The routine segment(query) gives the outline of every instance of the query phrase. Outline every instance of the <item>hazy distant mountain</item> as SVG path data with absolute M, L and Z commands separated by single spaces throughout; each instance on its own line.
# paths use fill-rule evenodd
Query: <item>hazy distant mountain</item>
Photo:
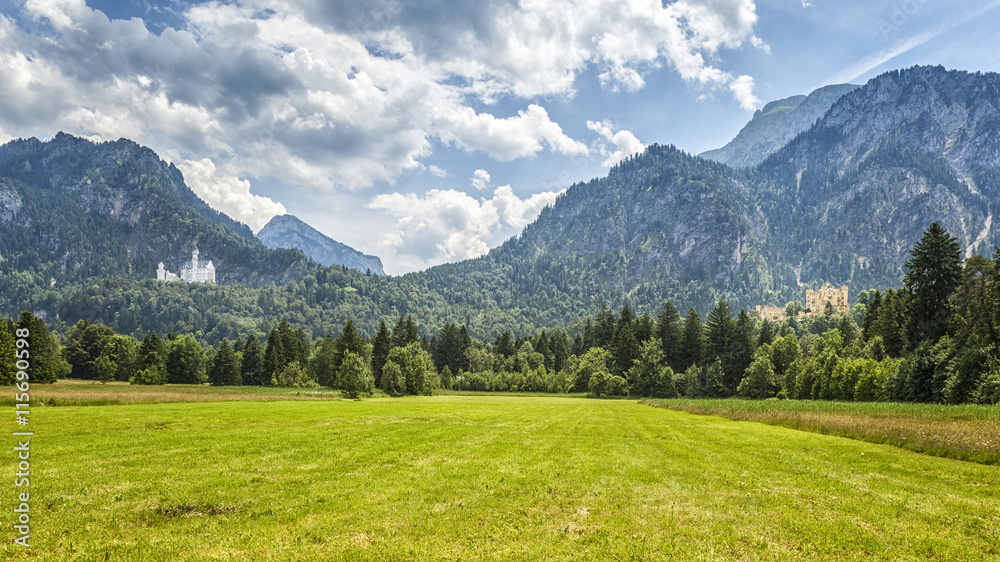
M 810 127 L 827 112 L 832 105 L 845 94 L 858 87 L 850 84 L 824 86 L 807 95 L 799 95 L 771 102 L 755 112 L 753 118 L 744 127 L 733 140 L 721 148 L 704 152 L 701 157 L 725 163 L 736 168 L 750 167 L 758 164 L 789 142 L 798 134 Z
M 310 258 L 324 265 L 341 265 L 380 276 L 385 275 L 380 257 L 365 254 L 328 237 L 293 215 L 276 215 L 256 234 L 257 238 L 269 248 L 293 248 L 301 250 Z

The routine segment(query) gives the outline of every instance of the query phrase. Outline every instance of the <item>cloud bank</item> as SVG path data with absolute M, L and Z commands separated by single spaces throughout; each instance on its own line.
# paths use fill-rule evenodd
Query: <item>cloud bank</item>
M 196 192 L 219 209 L 252 226 L 265 223 L 282 205 L 253 193 L 252 180 L 270 178 L 289 186 L 352 191 L 389 185 L 409 171 L 425 171 L 441 178 L 448 172 L 423 162 L 440 145 L 506 162 L 547 153 L 577 157 L 591 154 L 586 143 L 568 135 L 544 106 L 556 97 L 571 98 L 585 69 L 596 69 L 603 88 L 633 92 L 644 87 L 647 74 L 666 66 L 695 87 L 729 93 L 743 108 L 758 106 L 751 76 L 733 74 L 717 66 L 721 51 L 745 46 L 767 47 L 754 33 L 757 17 L 754 0 L 680 0 L 665 5 L 659 0 L 515 0 L 412 3 L 390 0 L 368 2 L 307 0 L 208 2 L 185 5 L 177 27 L 157 31 L 142 19 L 113 19 L 78 0 L 26 0 L 17 12 L 0 16 L 0 140 L 18 136 L 50 136 L 60 130 L 95 139 L 130 138 L 170 157 L 188 176 Z M 458 224 L 441 242 L 443 255 L 466 256 L 481 250 L 479 231 Z M 599 154 L 608 163 L 643 146 L 629 131 L 617 131 L 610 137 L 592 126 L 613 148 Z M 443 190 L 418 198 L 419 202 L 450 197 L 457 208 L 475 210 Z M 503 205 L 499 187 L 492 200 L 499 220 L 507 221 Z M 377 208 L 393 212 L 387 198 Z
M 381 251 L 394 256 L 409 269 L 419 269 L 446 262 L 477 257 L 486 253 L 505 227 L 522 228 L 536 218 L 543 208 L 553 203 L 562 191 L 537 193 L 525 199 L 519 198 L 508 184 L 495 188 L 491 199 L 482 198 L 478 200 L 461 191 L 433 189 L 422 195 L 392 193 L 375 196 L 368 206 L 398 218 L 395 229 L 383 236 L 378 245 Z

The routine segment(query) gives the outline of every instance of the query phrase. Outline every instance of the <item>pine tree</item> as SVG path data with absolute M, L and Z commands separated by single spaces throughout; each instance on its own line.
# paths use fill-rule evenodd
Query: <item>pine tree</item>
M 388 357 L 388 354 L 391 348 L 391 334 L 384 320 L 381 320 L 379 328 L 373 341 L 372 360 L 372 370 L 376 387 L 381 388 L 381 377 L 383 367 Z
M 585 324 L 580 344 L 574 353 L 578 356 L 582 356 L 591 348 L 597 346 L 597 342 L 598 338 L 597 333 L 597 328 L 590 316 L 585 319 Z
M 685 369 L 681 364 L 681 348 L 683 337 L 683 330 L 678 310 L 668 301 L 663 304 L 663 309 L 657 317 L 655 329 L 656 335 L 660 340 L 663 351 L 663 361 L 674 370 L 679 372 Z
M 679 359 L 680 371 L 685 371 L 692 366 L 702 366 L 705 362 L 705 336 L 703 326 L 697 313 L 692 306 L 689 310 L 686 318 L 684 322 L 684 328 L 682 344 L 679 353 L 680 361 Z
M 501 357 L 506 358 L 516 355 L 517 349 L 514 344 L 512 336 L 509 331 L 505 331 L 500 334 L 497 337 L 494 344 L 496 351 Z
M 877 336 L 881 337 L 884 349 L 889 356 L 899 358 L 904 354 L 906 345 L 905 331 L 907 323 L 907 311 L 909 307 L 908 294 L 905 290 L 896 291 L 890 288 L 885 292 L 878 310 L 878 314 L 872 324 L 873 332 L 872 337 Z
M 736 318 L 734 343 L 729 367 L 732 371 L 732 377 L 736 382 L 729 390 L 735 392 L 747 369 L 752 363 L 757 346 L 753 331 L 753 321 L 743 308 Z
M 757 346 L 759 347 L 763 345 L 771 344 L 775 338 L 775 333 L 771 322 L 765 319 L 761 322 L 761 326 L 757 341 Z
M 291 349 L 293 350 L 291 358 L 293 362 L 297 362 L 304 367 L 308 362 L 311 347 L 309 337 L 303 329 L 299 328 L 293 334 Z
M 726 301 L 720 300 L 710 313 L 705 325 L 706 331 L 708 361 L 719 360 L 722 370 L 722 382 L 728 392 L 734 393 L 742 376 L 742 372 L 737 373 L 733 358 L 736 333 L 736 327 L 731 310 Z
M 870 294 L 869 299 L 869 303 L 867 304 L 865 316 L 862 325 L 862 332 L 861 336 L 864 342 L 868 342 L 875 335 L 874 331 L 877 324 L 878 319 L 882 302 L 882 294 L 877 290 Z
M 977 340 L 987 342 L 996 342 L 997 338 L 993 315 L 995 306 L 991 300 L 990 290 L 996 283 L 996 270 L 994 262 L 981 255 L 975 255 L 965 260 L 961 284 L 951 298 L 953 309 L 952 323 L 956 346 L 963 349 L 970 340 Z
M 419 341 L 418 326 L 411 315 L 407 315 L 405 318 L 401 317 L 395 326 L 392 331 L 392 347 L 405 347 L 410 344 Z
M 468 363 L 466 355 L 468 333 L 463 337 L 461 330 L 452 322 L 446 322 L 437 338 L 432 355 L 435 367 L 439 372 L 447 366 L 451 372 L 456 373 L 460 370 L 468 370 Z
M 340 335 L 334 342 L 335 346 L 334 365 L 335 370 L 339 370 L 342 364 L 343 358 L 346 353 L 350 352 L 362 357 L 366 362 L 370 363 L 370 356 L 371 352 L 367 345 L 367 342 L 361 337 L 353 320 L 349 319 L 345 324 Z
M 644 311 L 635 321 L 635 334 L 637 341 L 641 344 L 653 337 L 654 327 L 654 323 L 648 312 Z
M 542 330 L 538 336 L 534 344 L 534 348 L 536 352 L 541 354 L 543 358 L 543 362 L 547 370 L 552 370 L 552 352 L 551 354 L 549 339 L 545 330 Z
M 263 363 L 263 381 L 265 385 L 269 385 L 271 380 L 275 379 L 284 369 L 290 362 L 287 360 L 283 342 L 277 328 L 272 328 L 267 340 Z
M 611 365 L 611 374 L 617 376 L 625 375 L 639 356 L 640 351 L 639 344 L 634 332 L 635 326 L 634 316 L 629 307 L 625 305 L 615 327 L 615 332 L 611 344 L 611 351 L 613 359 Z
M 243 351 L 241 362 L 242 385 L 265 385 L 270 382 L 269 378 L 265 380 L 265 370 L 264 365 L 265 351 L 263 346 L 255 335 L 250 335 L 247 339 Z
M 30 366 L 28 372 L 30 379 L 33 383 L 54 383 L 57 379 L 61 361 L 57 343 L 49 332 L 43 320 L 35 316 L 30 312 L 24 311 L 16 328 L 30 330 L 27 339 L 30 352 Z
M 611 347 L 611 341 L 614 335 L 615 329 L 615 320 L 613 312 L 608 307 L 606 303 L 602 303 L 601 309 L 595 317 L 594 328 L 594 341 L 591 345 L 608 349 Z
M 137 363 L 136 384 L 164 384 L 166 380 L 166 369 L 165 364 L 167 351 L 165 345 L 155 332 L 146 335 L 139 349 Z M 139 377 L 140 371 L 144 375 Z
M 235 353 L 233 352 L 227 339 L 223 339 L 212 362 L 208 375 L 210 383 L 214 386 L 239 386 L 242 382 L 242 377 L 240 371 L 240 366 Z
M 558 372 L 564 369 L 567 360 L 570 354 L 567 335 L 563 330 L 559 330 L 557 335 L 551 338 L 553 359 L 552 367 L 551 371 Z
M 910 345 L 915 347 L 925 340 L 934 343 L 946 333 L 952 315 L 952 311 L 949 299 L 960 285 L 962 272 L 962 261 L 960 247 L 957 239 L 935 222 L 926 231 L 911 253 L 911 258 L 904 264 L 908 270 L 904 278 L 904 285 L 911 296 L 907 329 Z

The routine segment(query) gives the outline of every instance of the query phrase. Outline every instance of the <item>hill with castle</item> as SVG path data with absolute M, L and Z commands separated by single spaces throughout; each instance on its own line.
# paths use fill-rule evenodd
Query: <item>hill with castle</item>
M 192 260 L 184 264 L 179 275 L 166 270 L 163 262 L 159 262 L 156 277 L 158 281 L 173 281 L 177 280 L 192 283 L 196 282 L 211 283 L 216 283 L 216 270 L 212 260 L 204 261 L 199 260 L 199 251 L 197 247 L 192 251 Z

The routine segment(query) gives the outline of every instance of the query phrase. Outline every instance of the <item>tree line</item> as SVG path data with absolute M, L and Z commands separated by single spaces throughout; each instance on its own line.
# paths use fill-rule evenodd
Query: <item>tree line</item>
M 30 327 L 33 382 L 52 382 L 59 377 L 152 384 L 258 385 L 296 387 L 322 386 L 340 389 L 348 398 L 369 395 L 377 388 L 389 394 L 428 394 L 437 388 L 472 391 L 582 393 L 600 396 L 793 398 L 831 400 L 999 403 L 1000 399 L 1000 248 L 991 260 L 979 255 L 962 260 L 958 241 L 935 222 L 912 251 L 902 289 L 860 292 L 853 309 L 841 314 L 828 305 L 823 312 L 798 320 L 799 302 L 788 303 L 788 319 L 774 324 L 732 310 L 726 301 L 718 301 L 703 321 L 693 307 L 683 317 L 668 300 L 654 317 L 647 312 L 636 315 L 627 303 L 617 314 L 604 305 L 598 313 L 570 325 L 515 337 L 508 329 L 489 342 L 472 338 L 466 326 L 447 321 L 430 339 L 411 315 L 396 318 L 391 329 L 383 318 L 373 337 L 365 338 L 351 319 L 337 332 L 314 340 L 284 319 L 264 338 L 224 339 L 216 346 L 203 346 L 192 334 L 145 335 L 141 341 L 99 323 L 79 321 L 61 339 L 48 331 L 44 321 L 27 311 L 0 331 L 0 349 L 13 348 L 13 329 Z M 3 368 L 4 383 L 12 383 L 13 368 Z M 1 361 L 12 361 L 13 353 L 4 352 Z

